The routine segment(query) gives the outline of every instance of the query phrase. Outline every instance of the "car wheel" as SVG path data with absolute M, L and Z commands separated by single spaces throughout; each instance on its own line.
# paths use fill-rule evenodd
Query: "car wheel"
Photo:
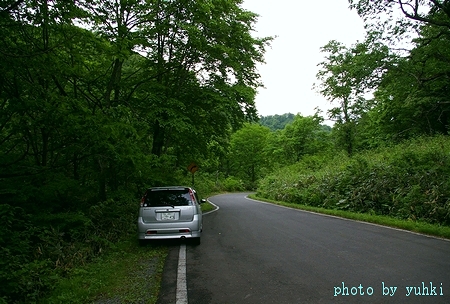
M 148 244 L 148 240 L 143 239 L 139 239 L 138 242 L 140 246 L 144 246 Z

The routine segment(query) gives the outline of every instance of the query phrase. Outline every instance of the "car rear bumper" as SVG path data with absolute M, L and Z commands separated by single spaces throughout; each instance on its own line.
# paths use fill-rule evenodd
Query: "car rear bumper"
M 171 222 L 157 223 L 144 223 L 141 217 L 138 220 L 138 239 L 143 240 L 160 239 L 199 238 L 201 237 L 202 225 L 197 216 L 194 216 L 194 220 L 190 222 L 177 222 L 169 223 Z
M 159 234 L 152 234 L 148 235 L 144 233 L 139 233 L 138 239 L 142 240 L 146 240 L 167 239 L 181 239 L 200 238 L 201 236 L 201 232 L 199 231 L 193 231 L 189 233 L 179 233 L 163 234 L 157 233 Z

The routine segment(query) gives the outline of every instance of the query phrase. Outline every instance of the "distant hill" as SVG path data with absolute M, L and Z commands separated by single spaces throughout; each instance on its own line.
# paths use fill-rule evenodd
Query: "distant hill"
M 286 127 L 285 126 L 293 122 L 295 117 L 295 114 L 289 113 L 284 113 L 286 114 L 278 115 L 279 114 L 264 116 L 260 116 L 259 119 L 259 123 L 263 126 L 264 126 L 268 127 L 271 131 L 282 130 Z M 333 128 L 327 125 L 320 125 L 322 126 L 322 130 L 327 132 L 331 132 L 332 129 Z
M 286 125 L 293 122 L 295 115 L 291 113 L 284 113 L 286 114 L 278 115 L 278 114 L 266 116 L 260 116 L 260 121 L 259 119 L 260 124 L 267 127 L 273 131 L 280 130 L 284 129 Z
M 331 127 L 327 125 L 321 125 L 323 131 L 330 132 L 332 131 L 332 127 Z

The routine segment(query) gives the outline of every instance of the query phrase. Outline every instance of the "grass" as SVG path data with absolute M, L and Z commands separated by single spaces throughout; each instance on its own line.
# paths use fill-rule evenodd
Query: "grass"
M 205 213 L 216 209 L 217 208 L 208 202 L 204 202 L 206 203 L 201 204 L 201 208 L 203 213 Z
M 96 303 L 100 304 L 113 303 L 139 303 L 152 304 L 156 303 L 158 297 L 164 263 L 169 249 L 165 246 L 139 246 L 134 233 L 126 240 L 118 243 L 105 254 L 85 266 L 74 268 L 67 277 L 61 279 L 50 295 L 38 302 L 42 304 L 65 303 Z M 201 205 L 203 213 L 216 209 L 211 203 L 207 202 Z
M 162 273 L 165 259 L 169 250 L 165 246 L 156 247 L 140 247 L 134 235 L 127 240 L 119 243 L 108 253 L 85 266 L 73 269 L 67 277 L 62 279 L 49 296 L 39 302 L 51 304 L 54 303 L 141 303 L 152 304 L 156 303 L 160 287 Z
M 292 208 L 340 217 L 360 221 L 401 229 L 414 232 L 442 238 L 450 239 L 450 227 L 421 222 L 401 220 L 392 217 L 377 215 L 373 215 L 365 213 L 357 213 L 341 210 L 328 209 L 297 204 L 271 200 L 256 196 L 254 193 L 248 196 L 254 199 Z

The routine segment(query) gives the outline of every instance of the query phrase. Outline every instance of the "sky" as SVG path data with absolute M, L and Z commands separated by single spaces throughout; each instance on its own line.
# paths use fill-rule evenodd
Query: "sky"
M 348 0 L 244 0 L 242 7 L 260 15 L 256 24 L 254 36 L 258 37 L 277 36 L 272 42 L 265 55 L 266 64 L 257 66 L 265 88 L 260 88 L 255 99 L 258 114 L 263 116 L 288 113 L 299 114 L 306 116 L 314 115 L 316 106 L 323 111 L 322 117 L 326 117 L 326 111 L 332 107 L 330 103 L 312 88 L 314 83 L 317 83 L 316 75 L 319 70 L 318 64 L 324 60 L 324 55 L 319 49 L 331 40 L 336 40 L 346 45 L 350 46 L 358 41 L 363 41 L 365 32 L 363 22 L 354 10 L 349 9 Z

